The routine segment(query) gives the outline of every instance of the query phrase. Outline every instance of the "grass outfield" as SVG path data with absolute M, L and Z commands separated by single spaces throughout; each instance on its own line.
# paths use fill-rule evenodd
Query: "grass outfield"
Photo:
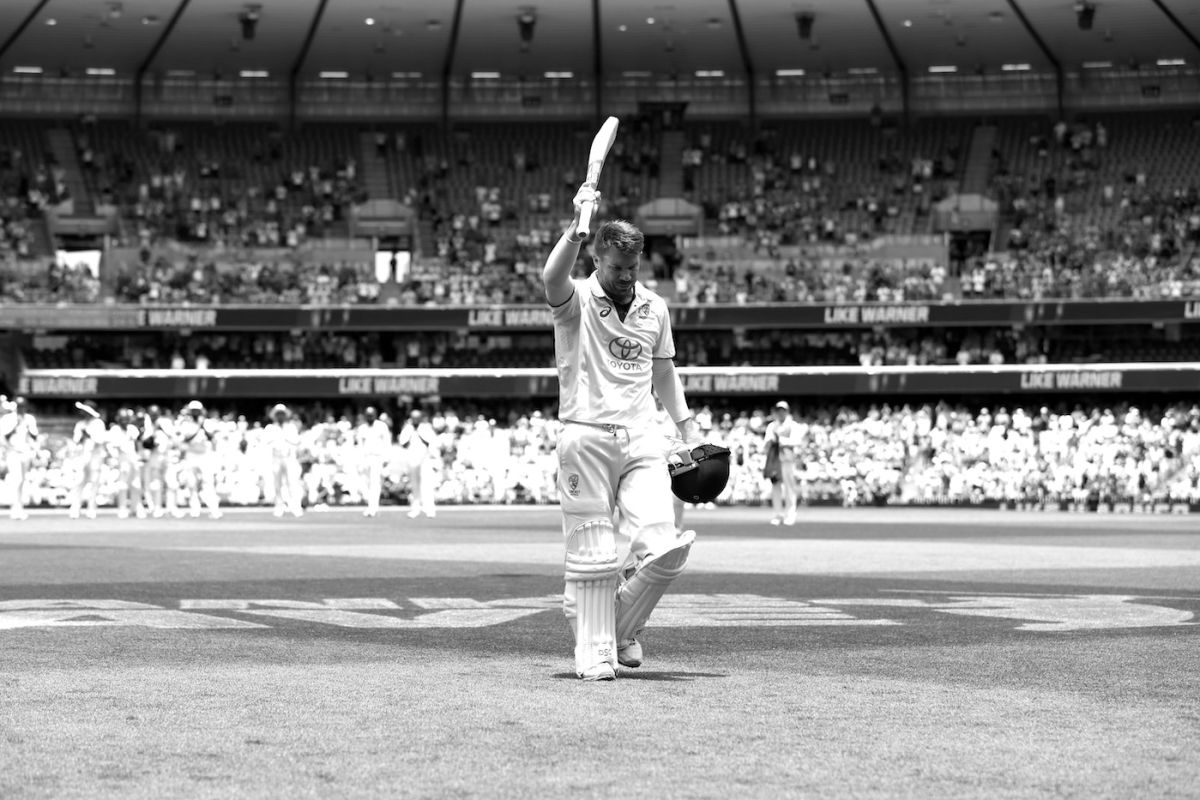
M 394 509 L 371 521 L 346 510 L 282 521 L 252 510 L 209 520 L 70 520 L 45 513 L 0 528 L 0 797 L 633 797 L 1195 798 L 1200 779 L 1200 529 L 1194 517 L 1111 516 L 895 509 L 807 509 L 795 528 L 771 528 L 762 509 L 697 510 L 688 521 L 700 533 L 688 571 L 671 589 L 645 637 L 647 664 L 609 683 L 585 684 L 573 678 L 568 629 L 554 603 L 562 582 L 557 510 L 460 508 L 415 523 Z

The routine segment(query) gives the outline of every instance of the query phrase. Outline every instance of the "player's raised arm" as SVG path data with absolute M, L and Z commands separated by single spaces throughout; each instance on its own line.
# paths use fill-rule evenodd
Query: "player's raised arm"
M 571 281 L 571 273 L 577 258 L 584 237 L 578 234 L 581 212 L 584 203 L 598 203 L 600 194 L 593 185 L 585 183 L 580 188 L 573 200 L 574 214 L 571 222 L 549 255 L 543 270 L 543 278 L 547 301 L 552 306 L 558 306 L 570 299 L 573 289 Z

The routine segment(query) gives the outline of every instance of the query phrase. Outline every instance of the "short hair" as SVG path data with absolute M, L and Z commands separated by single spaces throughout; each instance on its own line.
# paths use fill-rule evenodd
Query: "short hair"
M 644 246 L 644 235 L 637 227 L 627 220 L 618 220 L 608 221 L 601 225 L 595 235 L 593 247 L 595 253 L 598 257 L 611 249 L 627 255 L 636 255 L 642 253 Z

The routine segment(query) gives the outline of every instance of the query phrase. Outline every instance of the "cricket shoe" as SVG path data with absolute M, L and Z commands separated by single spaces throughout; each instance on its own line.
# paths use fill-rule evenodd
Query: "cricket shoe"
M 643 654 L 641 644 L 635 639 L 631 639 L 618 645 L 617 656 L 618 663 L 622 666 L 630 668 L 636 668 L 641 666 L 643 662 Z
M 583 681 L 610 681 L 616 678 L 615 671 L 610 663 L 604 662 L 588 668 L 583 671 L 579 676 Z

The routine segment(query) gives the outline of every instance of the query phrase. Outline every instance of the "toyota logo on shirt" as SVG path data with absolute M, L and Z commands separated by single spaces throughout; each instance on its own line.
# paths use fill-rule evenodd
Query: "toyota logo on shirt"
M 643 348 L 639 342 L 627 337 L 618 337 L 610 340 L 608 344 L 609 353 L 617 360 L 610 363 L 614 366 L 623 369 L 629 369 L 635 366 L 629 362 L 635 361 L 641 356 Z

